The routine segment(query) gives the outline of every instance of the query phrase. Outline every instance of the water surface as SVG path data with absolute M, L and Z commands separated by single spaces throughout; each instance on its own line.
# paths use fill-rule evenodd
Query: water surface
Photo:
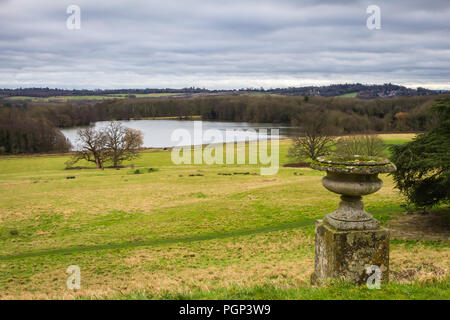
M 144 138 L 144 142 L 143 146 L 149 148 L 157 148 L 172 147 L 177 145 L 196 144 L 203 144 L 224 142 L 241 141 L 247 140 L 252 141 L 263 139 L 271 138 L 271 133 L 270 129 L 279 129 L 279 137 L 291 136 L 296 133 L 298 129 L 285 124 L 259 123 L 235 122 L 201 121 L 179 120 L 130 120 L 128 121 L 119 121 L 126 127 L 142 131 Z M 180 143 L 180 141 L 175 141 L 171 139 L 174 131 L 179 129 L 186 130 L 192 138 L 192 143 Z M 61 132 L 68 138 L 74 147 L 77 145 L 77 133 L 78 127 L 61 129 Z M 210 129 L 214 129 L 219 130 L 222 134 L 222 139 L 213 141 L 206 138 L 204 134 Z M 201 140 L 194 140 L 194 123 L 197 123 L 197 129 L 200 123 L 203 136 Z M 95 128 L 104 128 L 109 124 L 105 120 L 94 124 Z M 225 130 L 234 130 L 235 135 L 231 140 L 226 137 Z M 268 136 L 263 134 L 259 129 L 267 129 Z

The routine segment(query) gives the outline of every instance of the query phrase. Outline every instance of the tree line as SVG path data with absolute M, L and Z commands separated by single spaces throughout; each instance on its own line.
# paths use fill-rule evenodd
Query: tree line
M 247 88 L 224 90 L 212 90 L 192 87 L 179 89 L 168 88 L 162 89 L 151 88 L 143 89 L 103 89 L 89 90 L 85 89 L 79 90 L 73 89 L 73 90 L 53 88 L 28 88 L 6 89 L 0 89 L 0 97 L 22 96 L 41 97 L 70 96 L 89 96 L 100 95 L 121 94 L 132 95 L 136 94 L 163 93 L 193 94 L 198 93 L 221 93 L 225 94 L 232 93 L 243 93 L 247 92 L 260 93 L 274 93 L 283 95 L 306 96 L 304 95 L 330 97 L 351 93 L 357 93 L 359 98 L 372 98 L 394 96 L 413 96 L 434 95 L 438 92 L 422 88 L 414 89 L 388 83 L 381 85 L 370 85 L 358 83 L 347 83 L 345 84 L 333 84 L 325 86 L 313 86 L 299 87 L 277 88 L 263 89 L 265 88 Z
M 71 144 L 54 124 L 42 115 L 37 115 L 33 116 L 28 112 L 20 108 L 6 108 L 0 106 L 0 154 L 34 153 L 57 152 L 66 152 L 70 150 Z
M 212 120 L 263 123 L 283 123 L 298 126 L 307 123 L 319 113 L 326 115 L 327 125 L 335 128 L 341 134 L 366 131 L 381 132 L 392 132 L 423 131 L 432 126 L 436 121 L 436 116 L 428 111 L 436 98 L 432 96 L 384 98 L 366 100 L 350 98 L 338 98 L 283 96 L 258 96 L 240 95 L 238 96 L 224 96 L 177 99 L 138 99 L 108 100 L 92 105 L 71 104 L 52 106 L 51 104 L 37 105 L 31 108 L 36 114 L 42 114 L 57 127 L 68 127 L 88 124 L 97 121 L 138 119 L 169 116 L 173 117 L 200 116 L 204 120 Z
M 28 88 L 6 89 L 0 89 L 0 97 L 32 97 L 49 98 L 57 96 L 92 96 L 101 95 L 124 94 L 139 94 L 162 93 L 178 93 L 182 94 L 193 93 L 210 92 L 209 90 L 191 87 L 192 88 L 174 89 L 169 88 L 163 89 L 99 89 L 95 90 L 79 89 L 68 90 L 66 89 L 50 88 Z
M 220 96 L 170 99 L 127 99 L 107 100 L 93 104 L 71 102 L 63 104 L 45 103 L 0 104 L 0 144 L 4 153 L 25 153 L 69 150 L 58 128 L 85 126 L 97 121 L 140 119 L 159 117 L 176 117 L 181 118 L 200 115 L 203 120 L 212 120 L 263 123 L 280 123 L 303 127 L 321 114 L 326 120 L 326 125 L 338 134 L 365 132 L 393 132 L 424 131 L 432 127 L 438 119 L 436 115 L 429 111 L 435 99 L 445 95 L 437 96 L 428 96 L 364 99 L 330 97 L 286 96 L 267 95 L 257 96 L 252 95 Z

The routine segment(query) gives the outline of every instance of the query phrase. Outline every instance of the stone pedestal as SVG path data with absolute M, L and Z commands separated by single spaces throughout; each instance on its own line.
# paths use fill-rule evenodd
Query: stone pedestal
M 315 238 L 315 271 L 311 277 L 311 283 L 315 285 L 319 285 L 325 282 L 329 278 L 341 279 L 347 281 L 357 284 L 365 284 L 370 275 L 366 271 L 366 265 L 374 265 L 379 267 L 381 272 L 381 282 L 387 282 L 389 279 L 389 231 L 384 228 L 379 228 L 372 230 L 337 230 L 325 221 L 318 220 L 316 225 Z

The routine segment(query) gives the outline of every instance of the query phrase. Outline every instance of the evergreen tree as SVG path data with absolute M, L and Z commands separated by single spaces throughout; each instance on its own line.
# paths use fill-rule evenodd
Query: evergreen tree
M 397 171 L 393 174 L 396 185 L 404 195 L 408 198 L 409 202 L 419 207 L 430 207 L 442 203 L 448 203 L 450 199 L 450 98 L 446 97 L 437 100 L 433 106 L 431 111 L 438 114 L 439 121 L 436 127 L 418 136 L 412 141 L 406 144 L 390 147 L 393 153 L 392 160 L 397 166 Z

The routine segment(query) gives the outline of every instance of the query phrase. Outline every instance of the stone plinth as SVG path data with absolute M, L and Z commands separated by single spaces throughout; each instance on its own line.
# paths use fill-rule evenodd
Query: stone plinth
M 374 265 L 379 267 L 381 272 L 381 281 L 386 283 L 389 279 L 389 231 L 384 228 L 379 228 L 372 230 L 338 230 L 322 220 L 318 220 L 316 225 L 315 238 L 315 271 L 311 277 L 311 283 L 317 285 L 324 283 L 329 278 L 340 279 L 358 284 L 365 284 L 370 275 L 366 271 L 366 265 Z

